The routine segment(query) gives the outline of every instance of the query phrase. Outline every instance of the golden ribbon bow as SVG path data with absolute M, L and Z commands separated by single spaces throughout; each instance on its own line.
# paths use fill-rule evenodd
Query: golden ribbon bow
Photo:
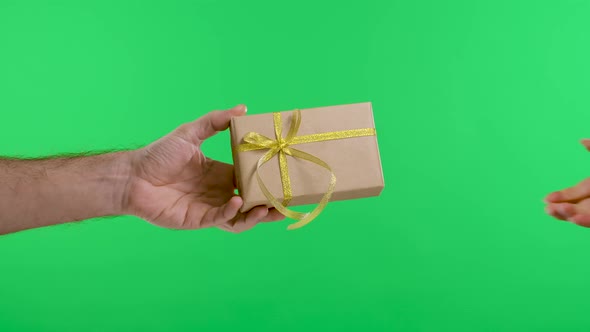
M 291 145 L 365 136 L 373 136 L 377 134 L 374 128 L 366 128 L 323 133 L 299 136 L 295 136 L 300 127 L 301 115 L 299 110 L 295 109 L 287 136 L 283 138 L 282 133 L 282 122 L 281 113 L 275 112 L 273 116 L 276 141 L 256 132 L 249 132 L 243 137 L 245 142 L 237 146 L 237 151 L 242 152 L 265 149 L 269 149 L 258 161 L 256 171 L 257 181 L 263 193 L 272 205 L 285 216 L 298 221 L 288 226 L 289 231 L 298 228 L 307 224 L 317 217 L 327 205 L 334 191 L 336 180 L 335 174 L 327 163 L 312 155 L 292 147 Z M 330 183 L 326 192 L 316 207 L 311 212 L 303 213 L 291 210 L 287 208 L 292 196 L 291 184 L 288 170 L 287 155 L 312 162 L 328 170 L 331 175 Z M 279 160 L 279 166 L 284 198 L 282 203 L 272 195 L 262 180 L 258 172 L 262 165 L 278 154 Z

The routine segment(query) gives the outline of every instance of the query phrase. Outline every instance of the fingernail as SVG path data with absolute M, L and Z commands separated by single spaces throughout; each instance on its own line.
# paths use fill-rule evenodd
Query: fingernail
M 245 112 L 246 110 L 246 106 L 242 104 L 239 104 L 235 106 L 231 109 L 233 112 Z

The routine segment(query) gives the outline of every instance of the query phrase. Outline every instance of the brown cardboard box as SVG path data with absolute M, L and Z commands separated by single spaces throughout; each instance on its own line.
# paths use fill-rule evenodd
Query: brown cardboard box
M 313 155 L 326 162 L 332 169 L 336 177 L 335 189 L 330 201 L 346 200 L 380 195 L 384 187 L 384 180 L 376 136 L 365 136 L 293 145 L 292 147 Z M 255 173 L 258 161 L 268 150 L 261 150 L 238 152 L 235 148 L 243 142 L 244 136 L 250 132 L 256 132 L 276 141 L 272 113 L 232 118 L 230 129 L 237 188 L 244 202 L 242 213 L 258 205 L 271 205 L 259 187 Z M 301 124 L 296 136 L 365 128 L 375 128 L 371 103 L 362 103 L 305 109 L 301 109 Z M 289 205 L 294 206 L 318 203 L 326 192 L 330 181 L 330 173 L 325 169 L 309 161 L 287 156 L 288 167 L 293 197 Z M 282 202 L 283 194 L 279 165 L 279 159 L 277 154 L 260 168 L 259 173 L 270 192 Z M 293 111 L 281 111 L 284 138 L 287 134 L 293 115 Z

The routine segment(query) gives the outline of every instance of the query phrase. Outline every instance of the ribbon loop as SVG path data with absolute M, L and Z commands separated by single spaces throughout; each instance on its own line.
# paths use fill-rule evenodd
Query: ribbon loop
M 286 137 L 282 138 L 282 118 L 281 113 L 273 113 L 274 128 L 276 140 L 267 137 L 255 132 L 247 133 L 243 138 L 244 142 L 235 149 L 239 152 L 267 149 L 269 150 L 257 161 L 256 173 L 257 181 L 262 192 L 273 207 L 286 216 L 297 221 L 287 227 L 290 230 L 302 227 L 317 217 L 324 209 L 328 203 L 335 189 L 336 177 L 330 166 L 320 158 L 291 147 L 291 145 L 357 137 L 377 135 L 374 128 L 357 129 L 300 136 L 296 136 L 301 123 L 301 115 L 299 110 L 294 110 L 292 114 L 290 126 Z M 292 193 L 286 155 L 296 158 L 302 159 L 315 164 L 327 170 L 330 174 L 329 186 L 318 204 L 311 212 L 305 213 L 294 211 L 287 208 L 292 198 Z M 261 178 L 258 170 L 271 159 L 278 154 L 279 165 L 283 192 L 283 203 L 279 201 L 268 189 Z
M 249 132 L 244 138 L 244 141 L 248 143 L 252 144 L 265 148 L 272 148 L 275 143 L 275 141 L 265 136 L 258 133 L 253 132 Z

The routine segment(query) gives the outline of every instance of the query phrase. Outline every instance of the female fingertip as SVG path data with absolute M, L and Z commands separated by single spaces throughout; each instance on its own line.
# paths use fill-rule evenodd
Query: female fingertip
M 560 195 L 559 192 L 553 192 L 546 196 L 545 201 L 546 202 L 555 202 L 559 200 L 560 199 Z
M 547 206 L 545 209 L 545 213 L 551 215 L 553 214 L 553 210 L 552 206 Z

